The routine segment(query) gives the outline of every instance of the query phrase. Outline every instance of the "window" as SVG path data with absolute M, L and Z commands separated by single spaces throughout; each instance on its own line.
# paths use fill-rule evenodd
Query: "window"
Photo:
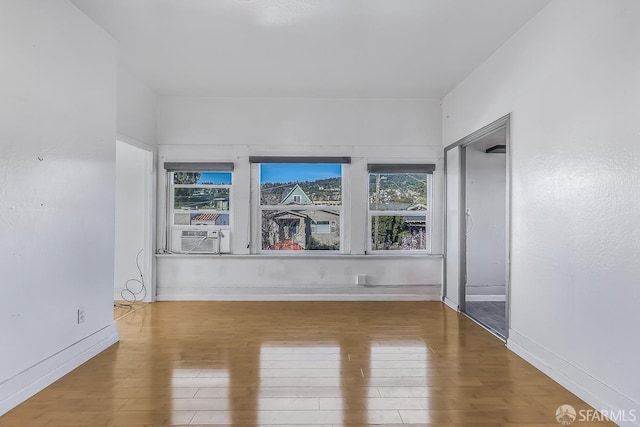
M 434 168 L 433 165 L 369 165 L 369 222 L 370 230 L 369 251 L 427 251 L 430 247 L 429 206 L 430 178 Z
M 259 225 L 260 251 L 339 251 L 341 247 L 341 236 L 340 229 L 342 209 L 342 157 L 334 162 L 329 162 L 335 158 L 324 158 L 325 162 L 284 162 L 282 157 L 279 162 L 259 162 L 260 205 Z
M 171 250 L 175 252 L 215 253 L 224 250 L 221 245 L 229 243 L 229 233 L 222 232 L 219 236 L 211 233 L 224 230 L 231 231 L 231 215 L 232 164 L 216 163 L 199 164 L 195 163 L 164 163 L 168 173 L 169 184 L 167 218 L 168 233 Z
M 172 172 L 173 220 L 173 225 L 188 228 L 194 226 L 200 227 L 205 226 L 229 226 L 230 208 L 231 172 L 181 172 Z

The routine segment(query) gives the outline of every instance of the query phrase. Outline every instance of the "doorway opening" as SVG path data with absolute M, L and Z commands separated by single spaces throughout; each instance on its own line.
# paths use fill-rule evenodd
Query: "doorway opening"
M 506 148 L 507 144 L 506 127 L 502 127 L 463 147 L 463 180 L 464 226 L 465 268 L 462 307 L 464 312 L 502 338 L 507 337 L 507 243 L 506 239 L 507 225 L 507 205 L 506 201 L 507 173 Z
M 446 253 L 444 302 L 465 314 L 503 340 L 507 340 L 509 327 L 509 295 L 510 281 L 509 258 L 510 254 L 509 167 L 509 116 L 506 116 L 446 148 Z
M 114 288 L 114 306 L 125 308 L 139 302 L 152 302 L 155 298 L 155 290 L 153 284 L 153 223 L 154 213 L 153 202 L 153 162 L 154 154 L 152 149 L 141 144 L 124 142 L 117 139 L 116 144 L 116 190 Z

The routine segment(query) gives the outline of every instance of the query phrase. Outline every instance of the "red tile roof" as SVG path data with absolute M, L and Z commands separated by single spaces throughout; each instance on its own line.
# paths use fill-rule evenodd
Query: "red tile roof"
M 304 250 L 304 248 L 291 240 L 283 240 L 285 241 L 280 241 L 275 243 L 273 249 L 278 250 Z
M 200 214 L 196 216 L 195 216 L 192 221 L 216 221 L 220 214 Z

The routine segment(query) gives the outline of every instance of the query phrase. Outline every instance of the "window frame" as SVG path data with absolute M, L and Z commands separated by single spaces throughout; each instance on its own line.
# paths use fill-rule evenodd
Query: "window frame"
M 372 255 L 404 256 L 419 255 L 431 255 L 432 251 L 433 235 L 432 236 L 433 226 L 432 222 L 433 218 L 432 210 L 433 200 L 432 194 L 433 188 L 433 173 L 425 172 L 413 172 L 411 171 L 403 172 L 401 168 L 406 167 L 409 171 L 413 165 L 407 164 L 393 165 L 389 172 L 374 172 L 367 170 L 366 177 L 366 183 L 367 227 L 365 235 L 365 253 Z M 417 211 L 401 210 L 379 210 L 371 209 L 370 202 L 370 175 L 375 174 L 383 175 L 398 174 L 417 174 L 421 173 L 426 175 L 426 209 Z M 373 218 L 377 216 L 396 216 L 407 217 L 424 216 L 425 218 L 425 232 L 426 236 L 425 249 L 399 249 L 395 250 L 381 249 L 373 249 L 372 229 L 373 223 Z
M 346 237 L 344 232 L 345 214 L 345 178 L 348 168 L 345 167 L 349 162 L 332 161 L 334 158 L 323 158 L 322 161 L 289 161 L 285 158 L 278 158 L 278 162 L 253 162 L 256 167 L 255 177 L 252 183 L 256 189 L 255 194 L 256 208 L 252 209 L 256 214 L 256 227 L 253 234 L 255 237 L 254 253 L 263 255 L 286 256 L 340 255 L 345 253 L 345 245 Z M 316 163 L 327 164 L 340 164 L 341 168 L 341 194 L 340 205 L 265 205 L 261 205 L 261 175 L 262 165 L 271 163 L 288 164 L 312 164 Z M 336 224 L 340 232 L 339 239 L 340 248 L 336 250 L 288 250 L 266 249 L 262 249 L 262 225 L 263 211 L 291 211 L 295 212 L 314 211 L 324 211 L 322 210 L 338 211 L 340 219 Z M 314 158 L 303 158 L 306 160 L 311 160 Z
M 227 230 L 232 233 L 233 231 L 233 215 L 234 193 L 233 189 L 234 183 L 234 174 L 232 170 L 189 170 L 185 171 L 179 170 L 172 170 L 167 172 L 168 187 L 167 202 L 167 219 L 166 223 L 168 236 L 170 236 L 168 244 L 168 249 L 173 247 L 172 237 L 175 231 L 189 231 L 206 230 L 210 231 L 221 230 Z M 229 195 L 227 210 L 209 209 L 185 210 L 183 211 L 175 207 L 175 190 L 180 188 L 217 189 L 215 188 L 228 189 Z M 227 173 L 231 175 L 231 180 L 230 184 L 174 184 L 174 174 L 182 172 L 195 173 Z M 196 225 L 176 224 L 175 219 L 176 213 L 195 214 L 216 214 L 228 216 L 228 225 L 208 224 Z

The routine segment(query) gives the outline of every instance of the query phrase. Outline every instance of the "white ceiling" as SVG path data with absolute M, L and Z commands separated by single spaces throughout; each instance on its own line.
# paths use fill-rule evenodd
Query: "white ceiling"
M 160 94 L 228 96 L 404 97 L 442 97 L 482 62 L 550 0 L 70 0 L 119 42 L 120 64 Z

